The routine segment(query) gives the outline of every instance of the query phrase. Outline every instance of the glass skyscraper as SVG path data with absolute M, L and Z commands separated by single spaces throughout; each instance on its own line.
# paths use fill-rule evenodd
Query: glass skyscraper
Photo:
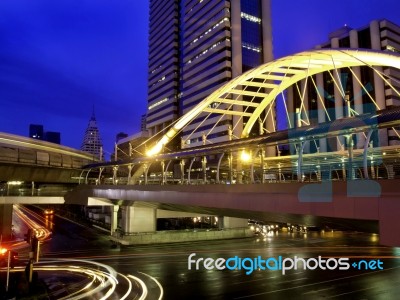
M 265 62 L 272 60 L 272 41 L 270 11 L 270 0 L 234 0 L 230 1 L 214 0 L 150 0 L 149 70 L 148 93 L 147 128 L 151 135 L 157 134 L 179 117 L 187 112 L 218 88 L 232 79 L 246 71 Z M 224 116 L 222 120 L 217 116 L 209 118 L 203 123 L 204 115 L 199 115 L 181 134 L 186 142 L 184 147 L 202 145 L 202 132 L 208 131 L 214 127 L 207 139 L 214 142 L 227 140 L 229 127 L 238 122 L 235 130 L 239 132 L 246 121 L 235 116 Z M 265 126 L 271 128 L 273 120 L 269 120 Z M 197 128 L 197 132 L 192 134 L 193 128 Z M 214 126 L 218 120 L 218 125 Z

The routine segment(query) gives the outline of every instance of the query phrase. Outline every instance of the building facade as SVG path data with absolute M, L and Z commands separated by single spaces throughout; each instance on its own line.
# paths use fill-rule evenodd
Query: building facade
M 104 160 L 104 157 L 103 146 L 101 138 L 97 124 L 94 112 L 93 113 L 89 121 L 89 123 L 84 135 L 83 141 L 81 146 L 81 150 L 90 153 L 96 158 L 101 159 L 99 160 Z
M 330 73 L 326 72 L 312 76 L 312 80 L 304 81 L 288 89 L 287 100 L 291 127 L 299 126 L 299 119 L 305 120 L 308 124 L 313 125 L 358 114 L 372 112 L 400 105 L 400 98 L 394 91 L 392 87 L 398 90 L 400 86 L 400 72 L 392 67 L 373 67 L 363 66 L 341 69 Z M 317 48 L 360 48 L 395 52 L 400 53 L 400 27 L 387 20 L 373 20 L 368 25 L 356 30 L 345 26 L 329 35 L 329 41 L 316 47 Z M 340 150 L 346 148 L 344 139 L 333 139 L 332 140 L 320 139 L 306 151 L 314 152 L 318 150 L 322 152 Z M 381 129 L 373 139 L 373 147 L 399 144 L 399 135 L 392 129 Z M 364 147 L 365 138 L 364 134 L 358 134 L 353 137 L 355 149 Z M 308 112 L 297 114 L 301 106 Z M 301 101 L 302 95 L 304 100 L 302 106 Z M 314 82 L 318 88 L 314 87 Z
M 150 7 L 149 46 L 148 95 L 148 103 L 146 121 L 146 126 L 152 136 L 161 131 L 177 119 L 178 115 L 179 75 L 180 37 L 180 1 L 172 0 L 150 0 Z
M 29 127 L 29 137 L 35 139 L 47 141 L 52 143 L 61 144 L 61 136 L 60 132 L 49 131 L 45 131 L 43 125 L 37 124 L 30 124 Z
M 44 129 L 43 125 L 35 124 L 30 124 L 29 127 L 29 137 L 32 138 L 40 140 L 43 140 L 44 138 Z
M 46 141 L 58 144 L 62 143 L 61 142 L 61 137 L 60 132 L 48 131 L 46 131 L 45 134 L 45 139 Z
M 272 40 L 270 10 L 270 0 L 236 0 L 228 1 L 216 0 L 202 1 L 192 0 L 170 1 L 152 0 L 150 6 L 149 86 L 147 120 L 147 128 L 152 136 L 167 127 L 180 116 L 186 113 L 214 91 L 235 77 L 252 68 L 261 64 L 272 60 Z M 184 142 L 180 147 L 188 147 L 200 145 L 204 142 L 204 133 L 207 132 L 207 140 L 214 142 L 227 140 L 229 130 L 234 129 L 239 137 L 246 119 L 227 115 L 222 118 L 218 116 L 209 118 L 204 122 L 205 115 L 200 115 L 181 133 L 181 137 Z M 272 118 L 269 123 L 275 122 Z M 193 133 L 194 128 L 198 130 Z

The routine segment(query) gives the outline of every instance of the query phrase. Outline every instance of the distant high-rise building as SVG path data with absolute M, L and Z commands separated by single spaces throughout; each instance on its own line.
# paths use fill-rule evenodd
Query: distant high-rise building
M 62 143 L 61 142 L 60 132 L 46 131 L 45 134 L 45 139 L 46 141 L 58 144 Z
M 60 132 L 46 131 L 44 129 L 43 125 L 35 124 L 30 124 L 29 129 L 29 137 L 35 139 L 42 140 L 58 144 L 62 143 L 61 142 L 61 137 Z
M 34 124 L 30 124 L 29 129 L 29 137 L 32 138 L 40 140 L 43 140 L 44 138 L 44 132 L 43 125 Z
M 179 117 L 186 113 L 215 90 L 235 77 L 252 68 L 261 64 L 272 60 L 272 40 L 270 10 L 270 0 L 225 0 L 203 1 L 177 0 L 150 0 L 150 9 L 149 67 L 147 125 L 150 135 L 156 134 L 168 126 Z M 196 146 L 202 144 L 202 132 L 215 128 L 206 138 L 215 142 L 227 140 L 230 125 L 238 123 L 235 130 L 240 131 L 247 120 L 230 116 L 226 116 L 215 125 L 220 117 L 216 116 L 208 119 L 205 123 L 201 122 L 205 119 L 201 116 L 192 123 L 191 128 L 199 127 L 195 134 L 184 130 L 181 134 L 186 142 L 185 146 Z M 267 120 L 266 128 L 271 128 L 274 120 Z
M 93 154 L 93 156 L 102 160 L 104 160 L 103 145 L 101 139 L 94 112 L 93 113 L 89 121 L 89 123 L 84 135 L 84 138 L 81 146 L 81 150 L 89 153 Z

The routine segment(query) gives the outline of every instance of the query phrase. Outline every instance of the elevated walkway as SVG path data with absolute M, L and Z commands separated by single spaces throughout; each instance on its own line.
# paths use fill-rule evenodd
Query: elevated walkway
M 398 187 L 400 180 L 394 180 L 339 182 L 341 181 L 331 181 L 320 184 L 296 183 L 275 183 L 248 185 L 217 185 L 183 186 L 174 185 L 156 186 L 80 186 L 65 196 L 66 204 L 90 205 L 97 201 L 117 205 L 190 212 L 220 216 L 227 216 L 239 218 L 256 218 L 279 222 L 289 222 L 308 225 L 318 225 L 322 222 L 335 222 L 339 224 L 361 224 L 360 228 L 371 228 L 378 225 L 381 243 L 385 245 L 400 246 L 400 222 L 398 222 L 398 213 L 400 209 L 400 191 Z M 376 190 L 369 190 L 367 186 L 376 186 Z M 301 196 L 305 191 L 309 198 Z M 327 192 L 330 193 L 331 197 L 327 197 Z

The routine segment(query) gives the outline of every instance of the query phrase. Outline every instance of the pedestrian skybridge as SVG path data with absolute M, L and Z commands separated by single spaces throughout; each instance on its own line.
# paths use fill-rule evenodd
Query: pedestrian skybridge
M 81 183 L 112 184 L 160 184 L 177 183 L 181 184 L 208 183 L 253 183 L 270 181 L 341 180 L 379 178 L 393 178 L 397 173 L 397 145 L 385 146 L 379 140 L 382 130 L 388 128 L 395 137 L 400 138 L 398 130 L 400 116 L 398 107 L 386 108 L 385 98 L 377 97 L 361 73 L 370 72 L 385 88 L 383 94 L 398 98 L 400 81 L 387 70 L 400 68 L 400 56 L 392 52 L 355 49 L 322 49 L 299 53 L 276 60 L 251 70 L 223 85 L 159 134 L 152 137 L 140 145 L 145 144 L 147 151 L 135 156 L 131 156 L 137 149 L 108 163 L 92 164 L 84 167 Z M 297 93 L 297 111 L 291 111 L 287 104 L 288 87 Z M 319 122 L 313 121 L 309 103 L 312 94 L 317 104 Z M 278 117 L 286 119 L 289 129 L 277 131 L 272 121 Z M 352 84 L 358 88 L 360 96 L 348 91 L 348 77 L 345 81 L 341 75 L 346 71 L 352 78 Z M 322 88 L 321 80 L 329 81 L 335 96 L 330 95 Z M 274 107 L 282 100 L 283 112 L 276 117 Z M 220 137 L 221 129 L 227 135 Z
M 222 86 L 162 131 L 144 142 L 148 151 L 132 156 L 140 150 L 134 149 L 124 156 L 116 154 L 112 162 L 91 162 L 82 167 L 78 176 L 81 186 L 65 196 L 66 203 L 86 205 L 107 202 L 114 206 L 139 207 L 151 221 L 155 218 L 155 209 L 230 216 L 244 218 L 254 215 L 278 220 L 281 213 L 306 223 L 309 216 L 378 221 L 382 240 L 389 245 L 400 245 L 397 232 L 400 228 L 397 215 L 400 208 L 397 186 L 400 175 L 400 146 L 380 144 L 381 133 L 386 129 L 399 138 L 400 108 L 393 105 L 387 107 L 385 97 L 377 97 L 363 77 L 364 72 L 372 74 L 376 81 L 382 84 L 374 88 L 395 99 L 400 98 L 398 88 L 400 81 L 387 70 L 400 68 L 400 56 L 391 52 L 349 49 L 321 49 L 288 56 L 260 66 L 243 74 Z M 277 131 L 275 127 L 275 110 L 278 100 L 283 102 L 283 115 L 290 129 Z M 359 97 L 349 90 L 341 74 L 345 69 L 361 93 Z M 318 122 L 313 121 L 307 95 L 313 95 L 317 108 Z M 139 213 L 126 209 L 127 223 L 143 222 Z M 291 112 L 286 100 L 289 93 L 296 93 L 297 109 Z M 321 80 L 329 81 L 334 97 L 321 89 Z M 117 208 L 113 213 L 113 224 L 117 219 Z M 331 100 L 331 109 L 326 105 Z

